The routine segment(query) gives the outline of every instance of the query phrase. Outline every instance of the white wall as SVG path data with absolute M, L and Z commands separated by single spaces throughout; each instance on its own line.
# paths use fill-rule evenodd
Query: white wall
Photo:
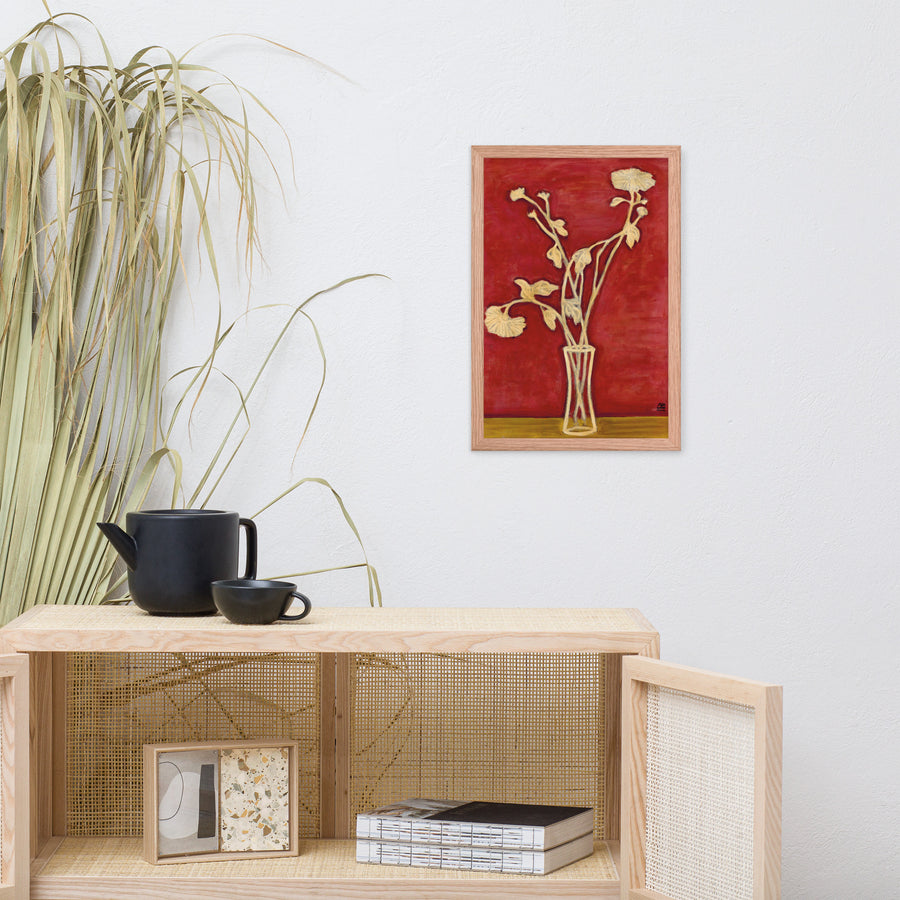
M 302 326 L 278 358 L 241 462 L 214 502 L 250 513 L 301 475 L 324 475 L 342 493 L 366 541 L 389 605 L 638 606 L 660 630 L 665 659 L 785 684 L 784 896 L 793 900 L 898 896 L 897 662 L 898 392 L 898 165 L 897 5 L 888 2 L 612 3 L 595 0 L 460 0 L 454 3 L 203 0 L 176 4 L 105 0 L 77 4 L 102 27 L 120 59 L 151 42 L 182 51 L 212 33 L 254 31 L 319 58 L 357 83 L 352 85 L 271 47 L 236 38 L 201 48 L 197 59 L 220 68 L 260 95 L 282 122 L 294 146 L 297 187 L 290 184 L 287 151 L 261 115 L 253 116 L 286 180 L 286 208 L 270 177 L 261 212 L 268 271 L 258 270 L 250 303 L 292 302 L 353 273 L 383 272 L 392 279 L 350 286 L 311 305 L 328 351 L 329 376 L 317 417 L 291 471 L 293 444 L 317 377 L 314 342 Z M 682 144 L 683 150 L 683 447 L 680 453 L 472 453 L 469 448 L 469 145 L 488 143 Z M 358 560 L 353 538 L 319 488 L 306 488 L 259 518 L 264 573 L 277 574 Z M 215 301 L 207 280 L 193 281 L 172 337 L 171 366 L 197 358 Z M 318 604 L 365 604 L 365 580 L 358 570 L 304 582 Z M 273 324 L 262 316 L 224 360 L 244 384 Z M 226 394 L 210 394 L 193 427 L 195 461 L 220 422 Z M 33 0 L 5 11 L 4 44 L 43 15 Z M 234 315 L 247 303 L 246 285 L 226 261 L 225 307 Z

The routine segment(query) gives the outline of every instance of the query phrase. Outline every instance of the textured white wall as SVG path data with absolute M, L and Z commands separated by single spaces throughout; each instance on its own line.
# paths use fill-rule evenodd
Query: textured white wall
M 120 59 L 150 42 L 181 51 L 215 32 L 255 32 L 307 52 L 347 75 L 350 84 L 274 48 L 235 38 L 201 47 L 197 58 L 226 72 L 261 96 L 285 126 L 296 155 L 296 188 L 291 184 L 286 147 L 260 115 L 253 116 L 285 179 L 286 206 L 270 177 L 261 210 L 267 269 L 256 272 L 251 304 L 291 302 L 351 274 L 382 271 L 392 279 L 350 286 L 310 306 L 327 348 L 330 374 L 317 416 L 292 469 L 293 444 L 318 377 L 311 333 L 300 326 L 276 361 L 241 460 L 214 503 L 250 513 L 304 474 L 325 476 L 341 491 L 365 539 L 390 605 L 638 606 L 660 630 L 665 659 L 785 684 L 784 896 L 793 900 L 897 896 L 899 814 L 897 760 L 898 411 L 898 147 L 897 6 L 888 2 L 612 3 L 593 0 L 489 0 L 296 3 L 196 0 L 187 4 L 84 0 L 77 8 L 100 23 Z M 683 150 L 683 451 L 679 453 L 474 453 L 469 450 L 469 145 L 484 143 L 682 144 Z M 353 538 L 320 488 L 306 488 L 259 518 L 263 573 L 275 574 L 357 561 Z M 172 367 L 197 359 L 213 318 L 214 296 L 203 276 L 186 291 L 170 347 Z M 358 570 L 303 582 L 318 604 L 365 604 L 365 581 Z M 245 384 L 275 322 L 262 314 L 222 360 Z M 195 467 L 221 421 L 227 394 L 211 392 L 194 422 L 191 464 Z M 38 2 L 5 10 L 4 44 L 42 15 Z M 248 301 L 236 264 L 226 262 L 225 310 L 237 315 Z

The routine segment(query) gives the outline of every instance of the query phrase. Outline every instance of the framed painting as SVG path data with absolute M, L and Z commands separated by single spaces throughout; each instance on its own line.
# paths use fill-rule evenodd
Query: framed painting
M 473 146 L 472 311 L 472 448 L 478 450 L 680 449 L 680 148 L 671 146 Z
M 144 859 L 153 864 L 294 856 L 299 854 L 298 741 L 278 740 L 144 745 Z

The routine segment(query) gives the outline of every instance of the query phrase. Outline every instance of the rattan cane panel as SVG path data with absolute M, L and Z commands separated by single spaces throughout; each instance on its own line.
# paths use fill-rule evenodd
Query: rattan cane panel
M 92 838 L 67 838 L 40 872 L 38 877 L 116 877 L 125 878 L 134 877 L 159 879 L 161 891 L 167 878 L 194 878 L 201 879 L 235 877 L 284 879 L 289 878 L 331 879 L 351 878 L 389 880 L 416 878 L 440 880 L 487 880 L 507 884 L 518 876 L 461 870 L 357 864 L 355 860 L 355 841 L 324 840 L 301 841 L 299 857 L 172 864 L 157 866 L 144 862 L 141 856 L 141 844 L 138 839 Z M 606 843 L 596 843 L 593 855 L 546 875 L 521 877 L 525 880 L 574 880 L 609 881 L 618 879 L 618 873 Z
M 675 900 L 753 900 L 754 711 L 750 707 L 650 685 L 647 700 L 646 887 Z
M 350 773 L 351 822 L 357 813 L 404 798 L 423 797 L 592 806 L 595 810 L 595 835 L 603 836 L 605 815 L 605 663 L 603 654 L 570 653 L 484 653 L 476 654 L 360 654 L 353 656 Z
M 67 823 L 69 835 L 104 836 L 140 835 L 142 831 L 142 745 L 149 743 L 197 741 L 259 740 L 284 738 L 299 740 L 300 836 L 319 836 L 319 654 L 74 653 L 67 655 L 67 762 L 66 781 Z

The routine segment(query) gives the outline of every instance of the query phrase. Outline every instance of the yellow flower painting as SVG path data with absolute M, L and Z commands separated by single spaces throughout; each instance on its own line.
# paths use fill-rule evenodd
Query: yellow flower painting
M 478 449 L 676 449 L 680 444 L 678 378 L 678 276 L 679 148 L 473 148 L 473 287 L 473 448 Z

